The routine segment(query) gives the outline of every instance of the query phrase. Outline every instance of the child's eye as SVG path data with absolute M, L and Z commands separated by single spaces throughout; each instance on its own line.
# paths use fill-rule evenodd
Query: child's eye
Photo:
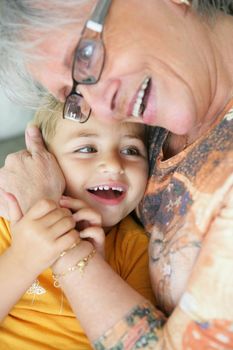
M 83 146 L 85 147 L 81 147 L 75 150 L 75 153 L 96 153 L 97 151 L 95 147 L 91 146 Z
M 122 154 L 132 156 L 136 156 L 140 155 L 140 153 L 138 149 L 139 148 L 133 147 L 128 147 L 130 148 L 126 148 L 122 150 L 121 151 Z

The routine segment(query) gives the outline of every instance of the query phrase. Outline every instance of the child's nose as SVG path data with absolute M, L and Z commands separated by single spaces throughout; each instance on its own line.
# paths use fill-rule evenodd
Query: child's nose
M 103 173 L 118 174 L 122 174 L 124 173 L 124 169 L 121 161 L 120 158 L 109 154 L 108 156 L 107 156 L 103 159 L 102 160 L 99 165 L 99 171 Z

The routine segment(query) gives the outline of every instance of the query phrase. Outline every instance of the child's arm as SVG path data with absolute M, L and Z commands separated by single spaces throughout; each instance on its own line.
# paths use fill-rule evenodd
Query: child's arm
M 66 209 L 59 208 L 52 200 L 42 200 L 38 202 L 23 216 L 19 208 L 14 207 L 14 221 L 11 221 L 12 244 L 0 257 L 0 280 L 1 292 L 0 315 L 0 321 L 2 321 L 12 308 L 26 291 L 41 272 L 53 264 L 59 256 L 61 252 L 67 249 L 75 243 L 79 238 L 75 228 L 75 222 L 70 211 Z
M 98 253 L 105 257 L 105 233 L 102 227 L 102 220 L 101 215 L 94 210 L 86 205 L 83 201 L 66 196 L 63 196 L 60 201 L 60 205 L 65 208 L 71 209 L 74 212 L 73 217 L 77 224 L 77 227 L 79 232 L 80 238 L 90 241 Z
M 94 343 L 96 349 L 124 348 L 126 350 L 131 350 L 136 348 L 155 349 L 212 349 L 216 348 L 233 349 L 232 324 L 233 316 L 232 305 L 233 285 L 232 281 L 233 261 L 232 257 L 233 247 L 233 232 L 232 228 L 233 216 L 233 189 L 229 194 L 220 213 L 209 230 L 191 276 L 184 296 L 167 321 L 163 317 L 159 311 L 151 306 L 110 268 L 110 267 L 97 253 L 89 260 L 82 275 L 78 269 L 60 278 L 61 287 L 90 340 Z M 60 259 L 53 265 L 54 273 L 59 274 L 91 253 L 92 247 L 89 242 L 82 242 L 74 250 L 71 256 L 67 254 L 65 260 Z M 151 275 L 155 277 L 156 271 L 151 270 Z

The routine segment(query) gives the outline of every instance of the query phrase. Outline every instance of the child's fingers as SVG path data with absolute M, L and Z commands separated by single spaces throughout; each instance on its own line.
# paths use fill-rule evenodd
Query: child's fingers
M 96 242 L 100 243 L 100 244 L 104 243 L 105 239 L 105 234 L 102 228 L 100 227 L 89 227 L 79 232 L 80 238 L 85 239 L 91 238 L 92 239 Z
M 81 209 L 77 212 L 73 214 L 73 217 L 76 222 L 84 221 L 89 223 L 90 226 L 101 226 L 102 224 L 102 220 L 101 215 L 92 209 L 90 208 L 84 208 L 82 209 Z
M 62 207 L 66 208 L 71 209 L 74 211 L 80 210 L 81 209 L 87 206 L 85 202 L 81 200 L 72 198 L 67 196 L 62 196 L 59 203 L 61 206 Z
M 50 212 L 46 215 L 41 218 L 41 222 L 44 223 L 44 226 L 47 227 L 53 226 L 56 222 L 60 221 L 62 218 L 67 217 L 72 217 L 71 211 L 69 209 L 63 208 L 56 208 Z
M 97 227 L 93 228 L 94 227 L 88 227 L 79 233 L 81 239 L 85 239 L 91 242 L 99 254 L 100 253 L 104 258 L 105 254 L 105 235 L 104 231 L 101 227 Z
M 76 223 L 72 216 L 65 216 L 60 220 L 54 223 L 49 229 L 49 231 L 53 238 L 55 238 L 55 239 L 65 234 L 76 227 Z
M 58 253 L 61 257 L 61 254 L 65 251 L 70 249 L 73 245 L 78 243 L 80 242 L 80 238 L 79 234 L 75 229 L 71 229 L 71 230 L 64 235 L 63 235 L 56 240 L 56 244 Z

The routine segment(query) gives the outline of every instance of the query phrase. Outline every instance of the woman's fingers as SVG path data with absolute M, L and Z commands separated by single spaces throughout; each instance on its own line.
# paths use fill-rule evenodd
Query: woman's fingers
M 3 191 L 3 194 L 6 200 L 8 211 L 9 219 L 12 225 L 13 225 L 20 220 L 23 216 L 22 210 L 21 209 L 19 205 L 17 200 L 13 194 L 9 193 Z
M 30 209 L 29 210 L 27 214 L 30 218 L 34 220 L 39 219 L 47 215 L 53 211 L 57 209 L 57 205 L 53 200 L 45 199 L 41 199 Z
M 48 152 L 44 146 L 39 130 L 35 127 L 27 129 L 26 134 L 26 143 L 29 150 L 24 150 L 8 155 L 5 161 L 5 165 L 0 170 L 0 187 L 6 191 L 13 194 L 17 200 L 23 213 L 26 213 L 36 203 L 43 198 L 48 198 L 52 199 L 56 202 L 58 202 L 65 188 L 65 180 L 62 172 L 54 156 Z M 4 208 L 5 204 L 5 200 L 0 197 L 0 214 L 6 217 L 6 214 Z
M 42 136 L 39 130 L 36 126 L 32 125 L 30 125 L 26 128 L 25 137 L 25 141 L 27 149 L 32 155 L 38 153 L 40 154 L 44 152 L 47 152 L 43 141 Z

